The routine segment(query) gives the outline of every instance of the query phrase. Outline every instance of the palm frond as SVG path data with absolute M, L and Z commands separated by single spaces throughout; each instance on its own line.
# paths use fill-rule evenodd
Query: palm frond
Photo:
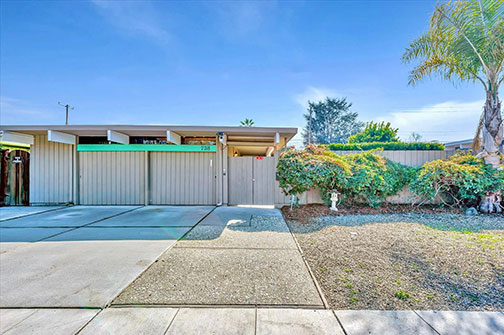
M 461 0 L 445 2 L 437 6 L 430 20 L 429 30 L 410 44 L 402 56 L 402 62 L 409 63 L 415 61 L 419 61 L 418 65 L 411 71 L 409 79 L 410 84 L 414 84 L 422 79 L 435 74 L 452 81 L 457 80 L 480 80 L 485 87 L 498 85 L 503 80 L 499 77 L 504 67 L 504 0 Z

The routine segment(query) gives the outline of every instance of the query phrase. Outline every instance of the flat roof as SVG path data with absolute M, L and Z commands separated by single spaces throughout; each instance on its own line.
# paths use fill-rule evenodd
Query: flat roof
M 465 139 L 467 140 L 462 140 L 450 142 L 448 142 L 444 144 L 445 146 L 458 145 L 463 144 L 472 143 L 473 139 Z
M 232 136 L 263 137 L 271 137 L 278 133 L 288 141 L 296 135 L 298 128 L 274 127 L 251 127 L 229 126 L 194 126 L 172 125 L 0 125 L 0 130 L 17 132 L 31 135 L 46 134 L 47 130 L 53 130 L 79 136 L 106 136 L 107 129 L 123 133 L 130 136 L 150 136 L 165 137 L 167 129 L 183 136 L 214 136 L 220 131 Z

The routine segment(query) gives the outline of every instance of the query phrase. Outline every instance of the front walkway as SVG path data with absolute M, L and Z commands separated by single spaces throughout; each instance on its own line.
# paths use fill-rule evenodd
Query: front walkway
M 289 306 L 323 308 L 323 302 L 280 211 L 272 209 L 233 207 L 219 207 L 166 252 L 111 304 L 120 306 L 134 305 L 192 306 L 196 305 L 213 306 Z

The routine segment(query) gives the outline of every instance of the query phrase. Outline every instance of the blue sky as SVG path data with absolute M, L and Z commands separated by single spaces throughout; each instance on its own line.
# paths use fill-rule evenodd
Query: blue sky
M 458 140 L 472 137 L 483 104 L 484 92 L 478 84 L 466 83 L 454 85 L 437 79 L 427 80 L 414 87 L 406 85 L 410 65 L 401 64 L 400 57 L 409 42 L 426 30 L 435 1 L 297 1 L 293 2 L 117 1 L 1 1 L 0 54 L 1 124 L 60 124 L 64 122 L 64 110 L 56 104 L 60 101 L 76 106 L 70 117 L 70 124 L 150 124 L 237 125 L 243 118 L 253 118 L 257 126 L 285 126 L 302 127 L 306 101 L 320 99 L 327 95 L 334 97 L 346 96 L 363 120 L 389 121 L 400 130 L 401 137 L 406 140 L 413 130 L 422 134 L 424 140 Z

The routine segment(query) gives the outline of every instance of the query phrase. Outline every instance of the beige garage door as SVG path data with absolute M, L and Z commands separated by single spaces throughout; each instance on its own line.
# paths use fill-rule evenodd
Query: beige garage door
M 214 205 L 216 202 L 215 185 L 216 180 L 214 167 L 215 153 L 185 152 L 150 152 L 150 185 L 151 203 L 159 205 Z
M 145 152 L 79 152 L 79 159 L 80 183 L 79 187 L 80 203 L 84 205 L 140 205 L 145 203 Z

